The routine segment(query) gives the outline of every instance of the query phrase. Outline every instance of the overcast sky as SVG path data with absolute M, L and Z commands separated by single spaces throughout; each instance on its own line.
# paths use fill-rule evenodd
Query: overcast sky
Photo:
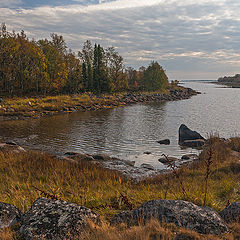
M 9 31 L 13 29 L 17 31 L 24 30 L 28 36 L 37 39 L 48 38 L 52 32 L 63 36 L 69 47 L 74 51 L 80 50 L 84 41 L 88 39 L 95 43 L 100 43 L 103 47 L 114 46 L 125 59 L 125 65 L 137 68 L 143 65 L 147 66 L 151 60 L 158 61 L 164 68 L 170 79 L 216 79 L 221 76 L 227 75 L 233 75 L 240 72 L 240 0 L 114 0 L 0 0 L 0 23 L 5 22 Z

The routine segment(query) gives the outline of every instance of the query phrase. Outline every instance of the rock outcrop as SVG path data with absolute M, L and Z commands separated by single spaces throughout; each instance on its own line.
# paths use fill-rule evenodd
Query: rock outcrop
M 0 202 L 0 229 L 1 229 L 12 226 L 13 225 L 19 222 L 22 214 L 20 210 L 14 206 L 6 203 Z
M 196 231 L 196 232 L 204 234 L 213 234 L 218 235 L 223 233 L 227 231 L 228 229 L 225 223 L 217 213 L 213 209 L 206 207 L 200 207 L 192 203 L 180 200 L 152 200 L 141 205 L 139 208 L 132 211 L 126 211 L 115 215 L 112 220 L 111 224 L 127 223 L 131 225 L 135 225 L 144 224 L 148 221 L 153 218 L 166 223 L 173 223 L 178 226 L 181 227 Z
M 190 129 L 185 125 L 183 124 L 182 123 L 179 129 L 179 145 L 189 147 L 199 147 L 203 146 L 206 140 L 197 132 Z
M 234 202 L 219 213 L 220 215 L 227 223 L 236 222 L 240 223 L 240 202 Z
M 26 240 L 39 239 L 53 239 L 57 240 L 64 239 L 68 236 L 75 236 L 76 234 L 80 234 L 82 230 L 88 226 L 89 221 L 96 223 L 99 221 L 99 216 L 88 208 L 72 203 L 64 202 L 66 201 L 48 199 L 44 198 L 38 198 L 32 205 L 29 211 L 24 214 L 21 219 L 21 225 L 20 232 Z

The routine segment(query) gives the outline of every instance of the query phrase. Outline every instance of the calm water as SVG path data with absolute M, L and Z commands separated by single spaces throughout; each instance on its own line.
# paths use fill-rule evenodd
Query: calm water
M 44 151 L 63 153 L 69 151 L 73 151 L 87 153 L 98 153 L 103 152 L 112 156 L 116 156 L 121 158 L 135 160 L 137 165 L 144 163 L 149 163 L 160 169 L 164 166 L 156 160 L 164 153 L 171 156 L 180 156 L 186 153 L 196 152 L 196 150 L 188 149 L 181 149 L 178 145 L 178 128 L 182 123 L 199 132 L 204 136 L 216 132 L 222 137 L 228 137 L 240 134 L 240 89 L 225 88 L 218 85 L 201 82 L 186 82 L 183 86 L 190 87 L 203 93 L 190 99 L 172 102 L 162 103 L 139 104 L 107 110 L 92 112 L 79 112 L 22 121 L 16 121 L 0 122 L 0 136 L 6 139 L 14 140 L 27 147 L 46 150 Z M 172 141 L 170 146 L 160 145 L 155 141 L 168 138 Z M 149 155 L 142 154 L 146 151 L 150 151 L 153 154 Z

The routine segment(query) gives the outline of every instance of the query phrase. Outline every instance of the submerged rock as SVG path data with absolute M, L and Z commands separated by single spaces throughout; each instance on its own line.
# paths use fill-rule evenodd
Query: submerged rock
M 130 211 L 125 211 L 117 214 L 112 218 L 111 224 L 115 224 L 126 223 L 132 225 L 138 225 L 142 223 L 144 224 L 151 219 L 156 219 L 162 222 L 169 223 L 173 223 L 177 226 L 189 229 L 197 232 L 203 234 L 213 234 L 217 235 L 226 232 L 228 229 L 226 225 L 219 215 L 213 209 L 206 207 L 200 207 L 190 202 L 179 200 L 153 200 L 143 204 L 138 208 L 134 210 Z
M 174 162 L 180 160 L 178 158 L 174 157 L 166 157 L 168 158 L 164 157 L 160 157 L 162 158 L 158 159 L 158 161 L 164 164 L 168 164 L 170 162 Z
M 181 159 L 182 160 L 189 160 L 194 161 L 199 159 L 199 156 L 196 154 L 186 154 L 182 156 Z
M 59 200 L 55 200 L 43 198 L 38 198 L 32 205 L 29 211 L 22 216 L 21 223 L 20 233 L 23 234 L 24 238 L 28 240 L 35 239 L 52 239 L 59 240 L 64 239 L 69 236 L 79 235 L 88 225 L 89 220 L 95 223 L 99 222 L 99 216 L 88 208 L 64 201 Z
M 205 140 L 201 139 L 197 139 L 195 140 L 186 140 L 180 144 L 182 145 L 180 146 L 187 147 L 196 148 L 200 148 L 205 144 Z
M 240 223 L 240 202 L 235 202 L 233 203 L 224 209 L 219 213 L 220 215 L 227 223 L 236 222 Z
M 14 206 L 6 203 L 0 202 L 0 229 L 2 229 L 14 225 L 19 222 L 22 214 L 20 210 Z

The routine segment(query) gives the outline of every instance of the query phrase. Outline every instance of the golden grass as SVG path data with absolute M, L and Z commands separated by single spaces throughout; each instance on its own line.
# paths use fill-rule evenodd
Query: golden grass
M 60 199 L 79 204 L 91 208 L 103 216 L 106 226 L 102 229 L 96 229 L 97 239 L 172 239 L 170 238 L 150 237 L 146 235 L 150 226 L 127 228 L 123 231 L 118 228 L 109 227 L 108 222 L 114 214 L 120 211 L 128 209 L 128 207 L 120 197 L 121 192 L 127 197 L 135 208 L 144 202 L 154 199 L 181 199 L 190 201 L 198 205 L 203 205 L 204 201 L 204 188 L 206 169 L 203 161 L 206 157 L 207 149 L 201 153 L 200 160 L 187 167 L 182 167 L 178 172 L 187 194 L 183 194 L 179 181 L 173 173 L 163 175 L 148 179 L 137 183 L 123 177 L 116 172 L 104 169 L 97 164 L 93 165 L 86 162 L 81 162 L 77 164 L 56 158 L 54 158 L 49 155 L 37 152 L 29 152 L 17 154 L 9 153 L 0 153 L 0 201 L 12 204 L 19 208 L 24 212 L 29 209 L 34 200 L 41 196 L 41 191 L 35 190 L 37 188 L 49 194 L 55 195 Z M 228 202 L 240 201 L 240 163 L 239 158 L 231 155 L 230 144 L 219 140 L 219 137 L 209 141 L 213 149 L 212 163 L 208 180 L 208 194 L 206 200 L 206 205 L 213 208 L 218 211 L 222 210 Z M 166 229 L 162 230 L 159 228 L 162 232 L 162 236 L 173 236 Z M 232 230 L 239 236 L 239 226 L 237 225 Z M 188 239 L 205 239 L 203 238 L 185 238 Z M 86 239 L 95 239 L 90 236 Z M 103 231 L 104 237 L 100 238 Z M 161 236 L 158 231 L 156 236 Z M 150 225 L 154 228 L 156 224 Z M 115 238 L 110 238 L 113 236 L 118 236 Z M 128 238 L 131 234 L 132 238 Z M 228 239 L 236 239 L 232 237 Z

